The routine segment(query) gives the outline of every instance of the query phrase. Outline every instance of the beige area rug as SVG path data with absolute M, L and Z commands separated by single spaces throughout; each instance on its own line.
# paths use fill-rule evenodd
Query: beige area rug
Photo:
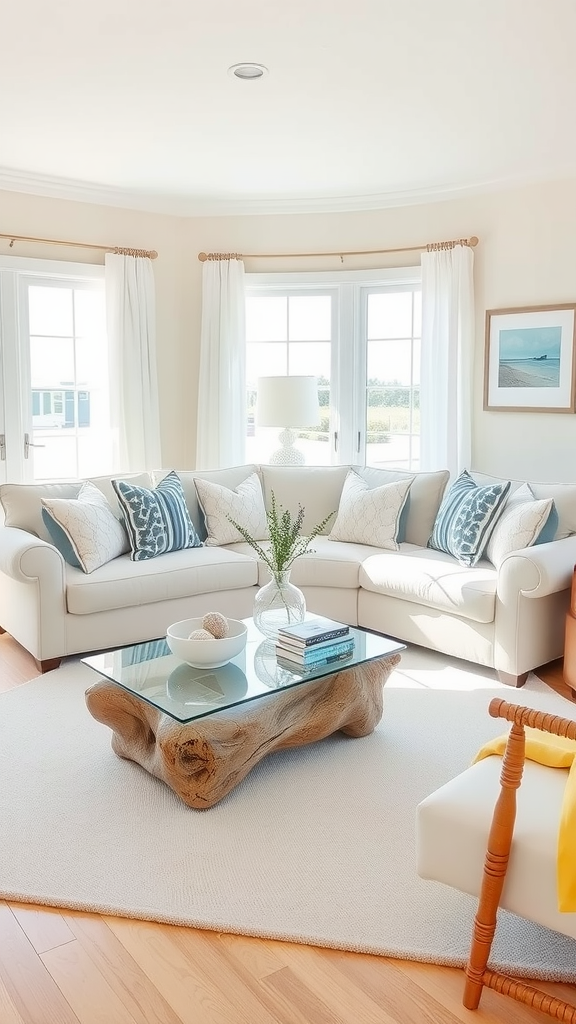
M 416 875 L 414 849 L 415 806 L 423 797 L 467 766 L 480 744 L 503 728 L 486 713 L 492 695 L 504 692 L 508 699 L 568 714 L 573 708 L 532 676 L 520 692 L 499 686 L 493 673 L 412 648 L 386 684 L 384 717 L 372 736 L 354 740 L 339 734 L 318 744 L 268 756 L 222 803 L 205 812 L 190 811 L 166 786 L 133 763 L 116 758 L 110 747 L 110 731 L 91 718 L 84 705 L 84 692 L 96 674 L 76 661 L 0 696 L 0 897 L 153 920 L 460 966 L 466 958 L 475 905 L 471 898 Z M 576 943 L 504 913 L 494 952 L 494 963 L 529 977 L 576 980 Z

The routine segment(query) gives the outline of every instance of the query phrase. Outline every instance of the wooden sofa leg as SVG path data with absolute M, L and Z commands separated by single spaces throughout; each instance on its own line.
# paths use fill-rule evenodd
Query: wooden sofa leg
M 54 658 L 41 661 L 35 660 L 35 662 L 40 672 L 43 674 L 58 668 L 60 666 L 61 660 L 60 658 Z
M 524 685 L 528 677 L 529 673 L 528 671 L 518 676 L 504 672 L 498 671 L 499 680 L 504 684 L 518 688 Z

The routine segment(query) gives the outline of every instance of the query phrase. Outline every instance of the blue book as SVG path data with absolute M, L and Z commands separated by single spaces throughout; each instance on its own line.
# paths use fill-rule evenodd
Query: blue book
M 349 632 L 345 635 L 336 637 L 332 637 L 307 646 L 294 642 L 290 637 L 279 634 L 277 642 L 283 650 L 292 651 L 300 657 L 306 657 L 310 654 L 326 650 L 333 647 L 338 644 L 353 642 L 353 637 Z
M 309 648 L 301 652 L 297 652 L 293 650 L 285 648 L 281 643 L 277 644 L 276 651 L 277 656 L 301 666 L 308 666 L 347 657 L 354 649 L 355 642 L 353 637 L 348 637 L 339 642 L 334 642 L 328 646 L 323 646 L 317 650 L 314 648 Z

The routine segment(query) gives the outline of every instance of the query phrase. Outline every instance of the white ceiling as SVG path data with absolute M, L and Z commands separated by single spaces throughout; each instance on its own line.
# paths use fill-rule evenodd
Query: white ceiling
M 184 215 L 369 209 L 576 175 L 576 60 L 576 0 L 283 0 L 40 0 L 6 0 L 2 5 L 0 44 L 0 188 Z M 271 73 L 258 81 L 240 81 L 226 73 L 230 65 L 243 61 L 262 62 Z

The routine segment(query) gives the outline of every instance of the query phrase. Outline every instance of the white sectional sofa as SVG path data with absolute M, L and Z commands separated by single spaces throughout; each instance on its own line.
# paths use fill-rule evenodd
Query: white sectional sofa
M 511 552 L 497 568 L 484 558 L 471 568 L 459 564 L 453 556 L 427 547 L 448 478 L 448 472 L 410 473 L 355 467 L 355 471 L 372 489 L 403 478 L 412 480 L 404 512 L 397 551 L 329 538 L 333 519 L 308 553 L 294 564 L 291 580 L 305 592 L 308 610 L 494 668 L 505 681 L 520 686 L 530 670 L 562 655 L 565 616 L 576 555 L 576 485 L 533 485 L 537 498 L 553 492 L 560 511 L 561 538 Z M 88 574 L 68 564 L 50 538 L 41 515 L 41 497 L 77 498 L 82 481 L 28 485 L 6 484 L 0 487 L 5 523 L 0 529 L 0 626 L 32 654 L 44 672 L 64 656 L 125 645 L 163 636 L 169 623 L 213 609 L 238 618 L 251 615 L 256 588 L 268 580 L 267 572 L 249 545 L 243 542 L 185 548 L 137 562 L 122 553 Z M 296 513 L 299 503 L 306 510 L 304 533 L 338 508 L 349 467 L 287 467 L 247 465 L 213 472 L 178 471 L 191 517 L 201 539 L 206 537 L 205 520 L 197 498 L 195 476 L 233 490 L 257 472 L 267 508 L 273 491 L 278 504 Z M 121 517 L 111 476 L 92 480 Z M 158 483 L 168 470 L 121 477 L 149 488 Z

